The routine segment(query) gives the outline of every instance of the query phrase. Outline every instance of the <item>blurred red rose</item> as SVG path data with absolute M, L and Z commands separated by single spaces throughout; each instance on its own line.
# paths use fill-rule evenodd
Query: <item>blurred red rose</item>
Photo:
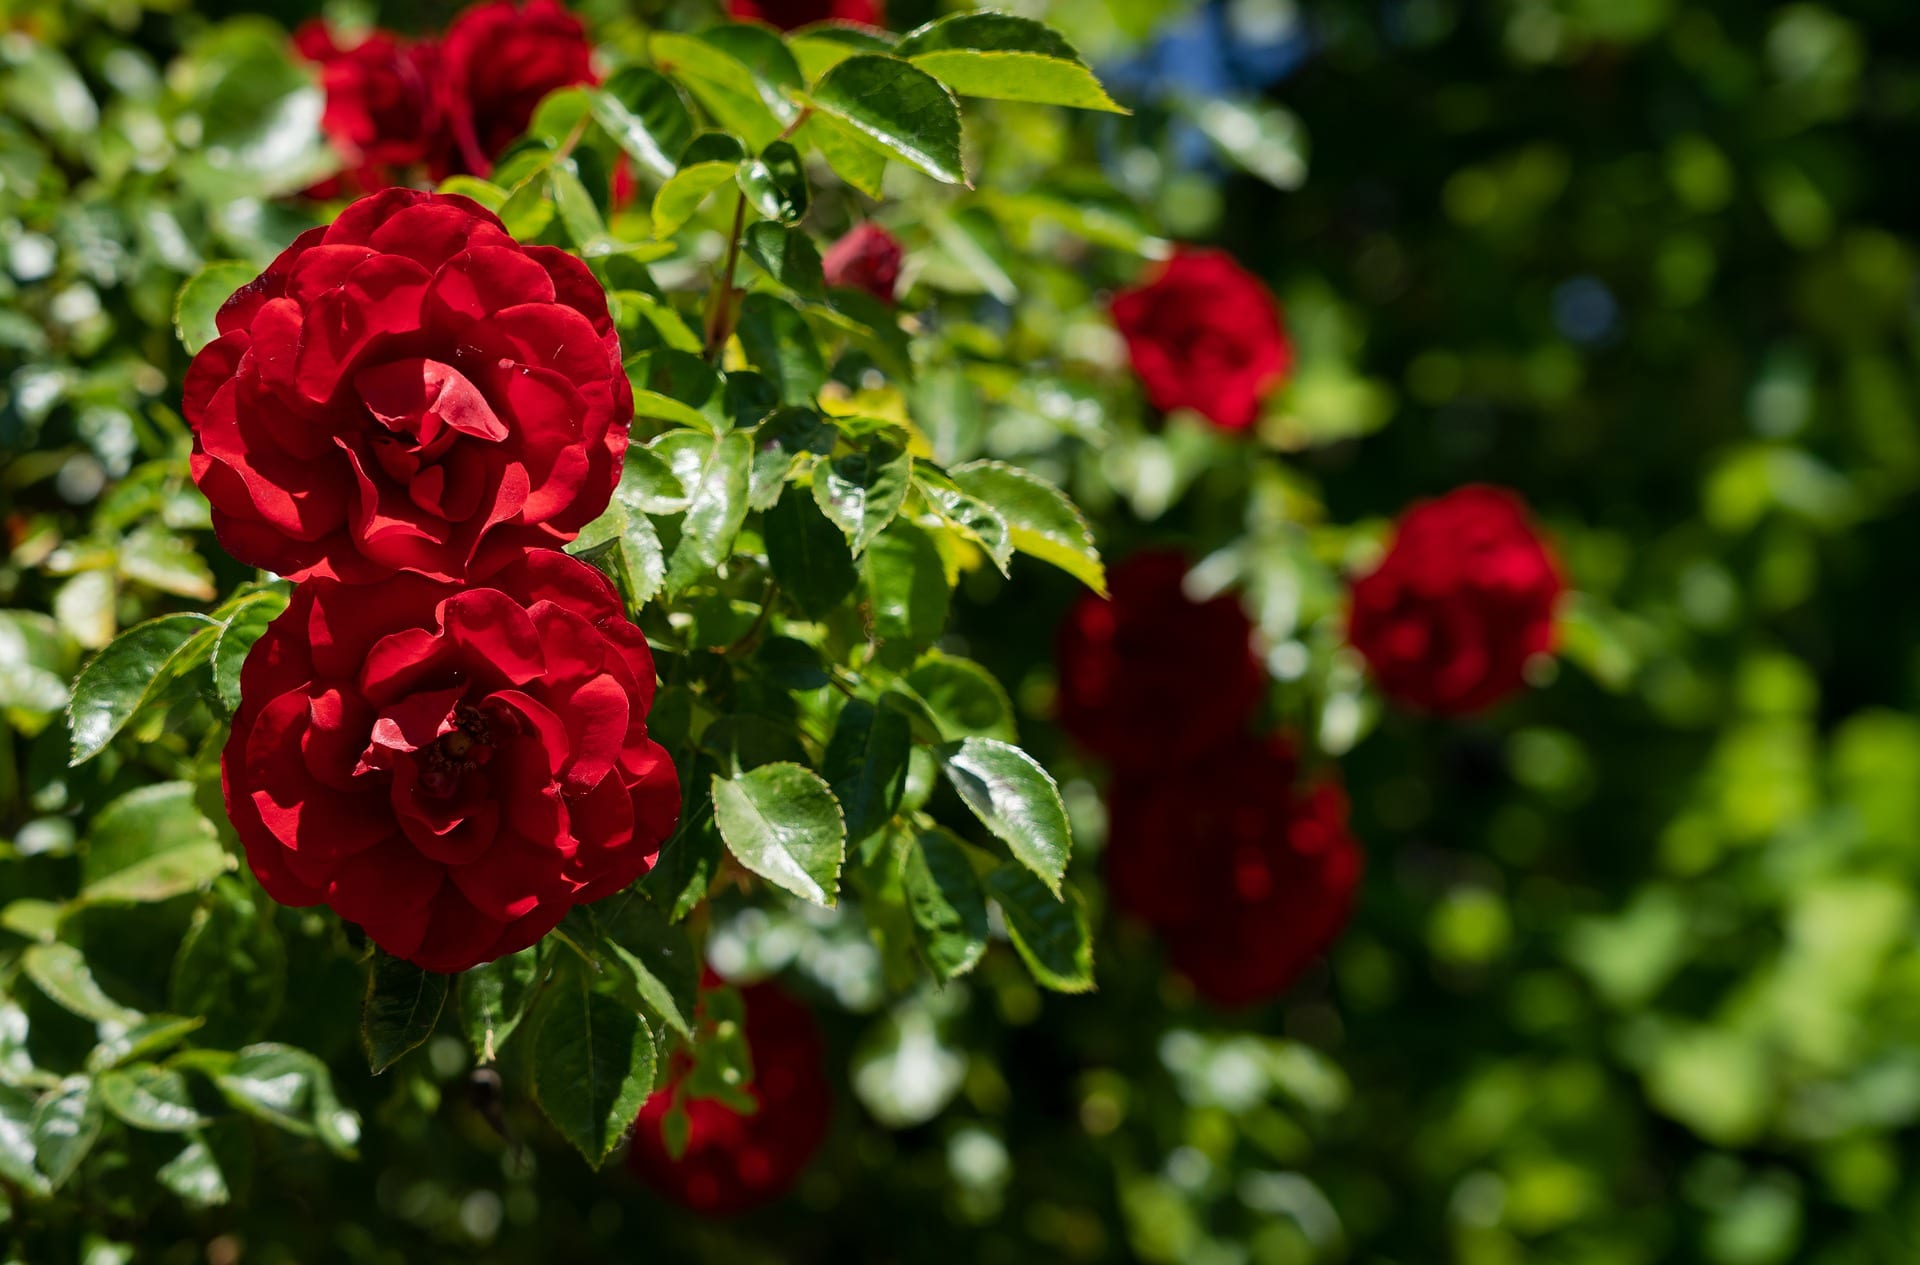
M 1189 564 L 1178 552 L 1148 551 L 1132 555 L 1111 571 L 1109 600 L 1084 593 L 1063 622 L 1057 640 L 1058 722 L 1088 750 L 1121 770 L 1145 770 L 1193 757 L 1243 734 L 1263 695 L 1266 674 L 1252 647 L 1252 625 L 1235 597 L 1225 594 L 1197 603 L 1183 591 Z
M 294 34 L 296 51 L 319 66 L 326 100 L 321 126 L 342 164 L 339 174 L 307 190 L 311 196 L 327 198 L 367 193 L 417 179 L 436 152 L 440 135 L 440 108 L 436 93 L 437 51 L 433 45 L 411 43 L 390 32 L 375 29 L 350 47 L 341 45 L 328 25 L 317 18 L 302 25 Z
M 1366 659 L 1377 684 L 1392 699 L 1418 710 L 1449 715 L 1478 712 L 1522 687 L 1527 660 L 1552 651 L 1556 639 L 1555 610 L 1564 586 L 1556 560 L 1530 524 L 1524 503 L 1508 490 L 1475 484 L 1414 506 L 1401 516 L 1387 551 L 1374 571 L 1352 584 L 1348 638 Z
M 1303 782 L 1292 744 L 1282 736 L 1263 740 L 1245 739 L 1180 769 L 1115 780 L 1109 796 L 1111 830 L 1105 858 L 1113 905 L 1158 931 L 1174 967 L 1207 999 L 1221 1006 L 1245 1006 L 1277 996 L 1334 941 L 1349 915 L 1362 870 L 1362 855 L 1347 829 L 1347 800 L 1331 771 Z
M 1132 365 L 1154 407 L 1163 411 L 1188 407 L 1228 430 L 1247 429 L 1257 418 L 1264 395 L 1282 380 L 1292 361 L 1279 307 L 1263 283 L 1222 251 L 1181 248 L 1145 285 L 1118 293 L 1111 303 L 1111 314 L 1128 347 Z
M 656 1189 L 696 1211 L 710 1215 L 736 1214 L 773 1200 L 790 1188 L 823 1142 L 832 1116 L 832 1101 L 824 1069 L 824 1040 L 810 1012 L 769 981 L 740 988 L 746 1040 L 752 1063 L 752 1079 L 747 1091 L 759 1106 L 756 1112 L 744 1116 L 716 1099 L 685 1099 L 689 1128 L 687 1148 L 678 1160 L 668 1152 L 662 1123 L 690 1067 L 684 1054 L 678 1055 L 665 1083 L 649 1098 L 639 1114 L 628 1152 L 629 1167 Z
M 293 907 L 325 903 L 391 954 L 449 974 L 510 953 L 537 941 L 575 905 L 613 894 L 649 871 L 681 807 L 676 775 L 667 752 L 649 738 L 646 721 L 657 684 L 650 650 L 606 579 L 591 567 L 556 551 L 536 550 L 483 579 L 459 586 L 403 574 L 364 588 L 322 579 L 303 582 L 244 662 L 239 707 L 221 763 L 226 806 L 255 875 L 273 899 Z
M 349 205 L 332 225 L 305 232 L 258 277 L 231 297 L 218 313 L 219 337 L 196 356 L 184 384 L 184 412 L 195 434 L 192 475 L 211 503 L 215 534 L 235 558 L 295 578 L 324 574 L 360 584 L 401 569 L 448 581 L 464 577 L 484 547 L 497 556 L 569 541 L 608 505 L 627 443 L 633 398 L 602 288 L 582 262 L 558 248 L 515 243 L 492 214 L 465 198 L 392 188 Z
M 902 245 L 886 229 L 869 220 L 854 227 L 827 250 L 822 259 L 825 280 L 830 287 L 861 289 L 888 303 L 893 302 L 903 259 Z
M 441 44 L 441 94 L 450 142 L 435 173 L 436 178 L 460 172 L 483 176 L 490 173 L 494 159 L 526 129 L 540 100 L 558 88 L 596 81 L 591 65 L 592 48 L 582 24 L 556 0 L 532 0 L 523 7 L 510 0 L 495 0 L 466 9 L 450 25 Z
M 877 27 L 884 26 L 883 0 L 729 0 L 728 13 L 734 19 L 763 21 L 782 30 L 792 30 L 811 24 L 830 21 L 848 22 Z

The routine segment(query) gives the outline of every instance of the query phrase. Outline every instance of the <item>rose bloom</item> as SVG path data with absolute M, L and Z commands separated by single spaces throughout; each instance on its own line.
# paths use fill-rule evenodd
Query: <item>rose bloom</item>
M 494 159 L 525 130 L 541 100 L 551 92 L 570 85 L 596 82 L 591 63 L 592 48 L 582 24 L 556 0 L 532 0 L 523 7 L 510 0 L 494 0 L 467 9 L 451 23 L 441 43 L 442 72 L 440 82 L 451 145 L 436 178 L 462 172 L 484 177 L 491 172 Z
M 1109 794 L 1111 830 L 1105 861 L 1114 906 L 1156 930 L 1174 966 L 1209 1001 L 1228 1008 L 1248 1005 L 1280 995 L 1331 944 L 1347 921 L 1362 871 L 1362 855 L 1347 829 L 1347 798 L 1331 774 L 1303 781 L 1293 747 L 1284 737 L 1245 739 L 1192 764 L 1155 775 L 1116 779 Z
M 1241 735 L 1262 701 L 1265 673 L 1252 647 L 1252 625 L 1235 597 L 1223 594 L 1198 603 L 1184 593 L 1187 560 L 1176 552 L 1148 551 L 1132 555 L 1110 572 L 1110 600 L 1084 593 L 1069 612 L 1057 635 L 1058 721 L 1084 748 L 1122 770 L 1148 770 L 1201 753 Z
M 555 551 L 535 550 L 480 581 L 455 586 L 405 574 L 362 588 L 318 578 L 301 584 L 244 662 L 239 709 L 221 763 L 226 806 L 255 875 L 273 898 L 292 907 L 325 903 L 390 953 L 436 972 L 454 973 L 524 948 L 548 932 L 573 906 L 615 893 L 649 870 L 678 817 L 680 798 L 673 763 L 646 730 L 657 679 L 645 637 L 627 618 L 610 584 L 593 567 Z
M 790 1188 L 823 1142 L 831 1119 L 832 1101 L 824 1070 L 824 1040 L 810 1012 L 770 981 L 740 987 L 745 1035 L 752 1063 L 752 1079 L 747 1088 L 759 1109 L 745 1116 L 716 1099 L 686 1099 L 689 1128 L 688 1146 L 678 1160 L 672 1157 L 666 1146 L 662 1122 L 691 1065 L 684 1051 L 676 1055 L 664 1085 L 650 1096 L 638 1116 L 627 1155 L 629 1167 L 651 1186 L 686 1206 L 708 1215 L 732 1215 L 772 1201 Z
M 211 503 L 215 534 L 236 559 L 292 577 L 332 576 L 360 584 L 402 569 L 449 581 L 466 575 L 485 546 L 495 556 L 564 543 L 606 508 L 620 472 L 634 404 L 603 290 L 583 263 L 558 248 L 516 244 L 492 214 L 463 197 L 390 189 L 349 205 L 332 225 L 304 233 L 255 280 L 234 293 L 217 315 L 220 336 L 197 355 L 184 381 L 184 413 L 194 432 L 192 476 Z
M 762 21 L 786 31 L 821 22 L 847 22 L 876 27 L 885 25 L 882 0 L 729 0 L 728 11 L 733 19 Z
M 828 249 L 822 258 L 825 280 L 830 287 L 861 289 L 888 303 L 893 301 L 904 255 L 901 245 L 886 229 L 868 220 L 856 226 Z
M 342 47 L 327 24 L 317 19 L 303 24 L 293 35 L 298 53 L 319 66 L 326 99 L 321 128 L 343 164 L 339 174 L 307 190 L 311 196 L 327 198 L 364 193 L 411 181 L 434 158 L 440 134 L 440 107 L 436 96 L 437 50 L 430 44 L 411 44 L 393 33 L 375 29 L 351 47 Z
M 1142 286 L 1120 292 L 1112 299 L 1111 314 L 1128 347 L 1132 365 L 1155 409 L 1193 409 L 1224 429 L 1242 430 L 1256 421 L 1264 395 L 1282 380 L 1293 359 L 1278 306 L 1266 286 L 1223 251 L 1181 248 Z
M 1521 688 L 1528 659 L 1552 652 L 1556 635 L 1555 610 L 1564 587 L 1556 560 L 1530 524 L 1524 504 L 1512 492 L 1476 484 L 1413 506 L 1400 518 L 1387 551 L 1374 571 L 1352 584 L 1348 638 L 1364 656 L 1379 687 L 1392 699 L 1417 710 L 1452 716 L 1480 711 Z

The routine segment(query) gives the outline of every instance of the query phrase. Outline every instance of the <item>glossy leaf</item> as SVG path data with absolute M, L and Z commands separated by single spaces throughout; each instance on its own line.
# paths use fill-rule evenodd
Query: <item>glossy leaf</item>
M 361 1040 L 372 1072 L 376 1075 L 388 1069 L 406 1053 L 424 1043 L 431 1035 L 446 1001 L 450 977 L 430 971 L 377 949 L 370 968 L 361 1024 Z
M 857 586 L 858 576 L 846 537 L 834 524 L 827 520 L 803 489 L 788 485 L 775 507 L 767 512 L 763 532 L 770 566 L 777 581 L 805 614 L 817 618 L 826 616 Z
M 902 885 L 918 946 L 928 965 L 943 978 L 955 978 L 973 969 L 986 950 L 989 926 L 985 894 L 962 842 L 945 830 L 933 828 L 919 831 L 903 853 Z
M 903 670 L 939 637 L 946 627 L 951 595 L 943 560 L 928 534 L 902 519 L 890 525 L 874 541 L 860 561 L 862 613 L 874 645 L 875 658 L 887 666 Z
M 903 681 L 926 706 L 945 739 L 955 741 L 969 737 L 984 737 L 1010 743 L 1017 739 L 1013 705 L 999 681 L 981 665 L 969 660 L 934 651 L 916 664 Z
M 939 751 L 948 780 L 982 824 L 1007 845 L 1016 859 L 1043 880 L 1049 890 L 1057 894 L 1071 851 L 1070 827 L 1058 790 L 1051 776 L 1027 753 L 1007 743 L 988 738 L 972 737 L 944 745 Z
M 1039 22 L 1003 13 L 974 12 L 951 15 L 902 37 L 894 53 L 935 76 L 958 94 L 1125 113 L 1108 95 L 1065 38 Z
M 534 1038 L 534 1095 L 541 1108 L 565 1139 L 595 1167 L 601 1165 L 630 1125 L 652 1089 L 655 1067 L 654 1041 L 642 1015 L 614 998 L 591 990 L 576 973 L 562 982 L 542 1005 Z
M 96 1021 L 130 1025 L 139 1021 L 139 1013 L 109 997 L 98 984 L 79 949 L 66 943 L 32 944 L 22 953 L 20 961 L 27 976 L 45 996 L 73 1014 Z
M 216 321 L 218 310 L 234 292 L 257 276 L 260 269 L 249 263 L 224 261 L 205 265 L 181 285 L 174 302 L 173 317 L 176 335 L 189 354 L 195 354 L 219 336 Z
M 841 808 L 824 781 L 809 769 L 789 762 L 764 765 L 734 778 L 715 775 L 712 780 L 715 821 L 730 851 L 745 867 L 776 885 L 816 904 L 829 907 L 836 903 L 839 873 L 846 847 L 846 828 Z
M 678 168 L 677 159 L 693 135 L 693 118 L 675 85 L 663 75 L 646 67 L 630 66 L 618 72 L 592 95 L 593 116 L 620 147 L 655 176 L 664 179 L 673 176 Z
M 780 285 L 804 298 L 824 299 L 825 286 L 820 255 L 807 233 L 767 220 L 751 224 L 744 234 L 743 243 L 747 255 Z
M 31 1131 L 38 1166 L 52 1188 L 57 1190 L 71 1178 L 98 1138 L 102 1128 L 103 1112 L 92 1082 L 83 1077 L 70 1079 L 40 1099 L 32 1114 Z
M 822 513 L 845 533 L 853 554 L 858 558 L 898 514 L 912 480 L 913 461 L 906 451 L 885 443 L 876 443 L 865 450 L 849 453 L 817 466 L 814 475 L 814 495 Z
M 149 1132 L 184 1132 L 207 1123 L 194 1106 L 186 1079 L 179 1072 L 148 1064 L 108 1071 L 99 1077 L 96 1087 L 101 1102 L 109 1112 L 131 1126 Z
M 811 93 L 812 104 L 856 132 L 867 143 L 937 179 L 953 184 L 967 184 L 960 148 L 960 123 L 958 107 L 950 91 L 931 75 L 895 57 L 862 52 L 840 62 L 823 76 Z
M 1012 943 L 1037 982 L 1052 990 L 1073 994 L 1091 990 L 1094 984 L 1092 938 L 1084 902 L 1077 891 L 1069 890 L 1063 895 L 1050 891 L 1028 871 L 1012 864 L 1003 864 L 987 875 L 986 889 L 1002 910 Z
M 912 735 L 907 717 L 894 707 L 875 705 L 863 699 L 852 699 L 842 708 L 822 762 L 822 771 L 844 813 L 848 840 L 856 844 L 886 825 L 901 807 Z
M 781 399 L 792 406 L 810 405 L 827 379 L 827 364 L 816 340 L 800 311 L 785 300 L 766 292 L 753 292 L 741 301 L 736 332 L 751 364 L 778 387 Z
M 1017 467 L 994 461 L 980 461 L 958 467 L 949 472 L 954 483 L 964 492 L 995 510 L 1007 523 L 1014 548 L 1068 572 L 1103 596 L 1106 591 L 1105 571 L 1086 519 L 1061 490 L 1038 476 Z
M 74 685 L 70 707 L 73 765 L 81 764 L 98 754 L 142 706 L 158 697 L 179 673 L 198 663 L 210 647 L 216 622 L 201 614 L 178 614 L 159 617 L 129 629 L 106 646 L 82 670 Z M 205 642 L 195 643 L 196 634 L 210 633 Z
M 739 165 L 736 175 L 737 183 L 753 209 L 767 219 L 789 225 L 796 224 L 804 217 L 810 204 L 810 191 L 799 153 L 790 141 L 774 140 L 758 154 Z

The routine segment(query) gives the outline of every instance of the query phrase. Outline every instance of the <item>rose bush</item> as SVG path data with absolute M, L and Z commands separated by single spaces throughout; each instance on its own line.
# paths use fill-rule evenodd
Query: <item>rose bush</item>
M 654 659 L 606 579 L 585 563 L 539 549 L 459 586 L 405 574 L 359 588 L 320 578 L 303 583 L 249 654 L 221 775 L 226 802 L 252 871 L 273 898 L 292 907 L 326 903 L 389 953 L 435 972 L 458 972 L 529 946 L 554 927 L 572 906 L 621 890 L 650 869 L 679 812 L 679 789 L 669 755 L 647 732 L 655 690 Z
M 219 336 L 199 353 L 186 377 L 184 411 L 194 433 L 193 475 L 213 506 L 213 525 L 224 547 L 244 561 L 296 578 L 319 575 L 363 584 L 400 569 L 443 580 L 460 579 L 481 558 L 565 543 L 605 509 L 619 475 L 633 404 L 603 290 L 581 261 L 556 248 L 515 243 L 495 216 L 463 197 L 394 189 L 355 202 L 330 225 L 304 234 L 219 310 Z
M 1528 662 L 1554 649 L 1557 604 L 1565 586 L 1557 563 L 1528 520 L 1524 505 L 1509 490 L 1471 485 L 1410 508 L 1399 520 L 1380 563 L 1353 583 L 1348 633 L 1383 692 L 1410 708 L 1455 716 L 1482 710 L 1523 687 Z

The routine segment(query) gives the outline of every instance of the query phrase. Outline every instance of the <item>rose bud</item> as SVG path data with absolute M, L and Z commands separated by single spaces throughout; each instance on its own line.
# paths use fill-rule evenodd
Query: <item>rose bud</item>
M 1527 661 L 1552 652 L 1556 637 L 1555 611 L 1564 586 L 1556 560 L 1530 524 L 1524 504 L 1511 491 L 1474 484 L 1414 506 L 1401 516 L 1387 551 L 1375 569 L 1352 584 L 1348 633 L 1384 694 L 1411 708 L 1435 714 L 1458 715 L 1480 711 L 1523 687 Z
M 1105 861 L 1114 907 L 1156 930 L 1173 965 L 1206 999 L 1220 1006 L 1239 1007 L 1278 996 L 1334 941 L 1349 915 L 1362 870 L 1362 855 L 1347 829 L 1347 800 L 1331 773 L 1303 782 L 1292 745 L 1283 737 L 1245 739 L 1181 769 L 1115 780 L 1109 796 L 1111 830 Z
M 1266 677 L 1252 646 L 1252 625 L 1232 594 L 1195 602 L 1185 591 L 1187 561 L 1176 552 L 1148 551 L 1131 555 L 1110 573 L 1110 600 L 1084 593 L 1064 620 L 1057 637 L 1058 721 L 1087 750 L 1122 770 L 1151 770 L 1174 760 L 1190 758 L 1242 735 L 1262 700 Z
M 822 22 L 844 22 L 876 27 L 885 26 L 882 0 L 728 0 L 728 14 L 736 20 L 765 22 L 785 32 Z
M 350 47 L 341 46 L 326 23 L 316 19 L 303 24 L 293 35 L 297 52 L 319 66 L 325 98 L 321 127 L 343 166 L 336 176 L 307 190 L 311 196 L 327 198 L 366 193 L 414 180 L 434 156 L 440 133 L 440 109 L 434 86 L 437 75 L 437 51 L 429 44 L 411 44 L 391 32 L 375 30 Z
M 432 971 L 454 973 L 532 945 L 574 906 L 618 892 L 650 869 L 679 814 L 680 798 L 673 763 L 646 730 L 657 681 L 645 636 L 629 622 L 610 584 L 593 567 L 555 551 L 539 550 L 464 586 L 403 574 L 360 588 L 321 578 L 302 583 L 244 661 L 239 710 L 221 763 L 226 804 L 251 868 L 269 895 L 286 906 L 328 905 L 388 952 Z
M 855 226 L 828 249 L 822 258 L 825 280 L 830 287 L 861 289 L 886 302 L 893 302 L 903 258 L 902 246 L 886 229 L 868 220 Z
M 682 1098 L 689 1128 L 686 1148 L 677 1160 L 670 1154 L 662 1125 L 691 1068 L 686 1052 L 676 1054 L 663 1085 L 650 1096 L 638 1116 L 627 1156 L 629 1167 L 647 1183 L 682 1204 L 706 1215 L 731 1215 L 770 1202 L 792 1186 L 824 1140 L 831 1119 L 832 1100 L 824 1069 L 824 1040 L 810 1012 L 770 981 L 740 987 L 744 1032 L 752 1064 L 752 1078 L 746 1089 L 758 1108 L 745 1116 L 718 1099 Z
M 214 529 L 223 546 L 240 561 L 298 579 L 313 575 L 367 583 L 400 569 L 447 581 L 465 576 L 485 547 L 498 556 L 567 542 L 605 509 L 618 479 L 634 406 L 603 290 L 584 264 L 559 248 L 516 244 L 493 215 L 465 198 L 392 188 L 349 205 L 332 225 L 305 232 L 256 279 L 236 292 L 217 313 L 218 338 L 197 354 L 184 383 L 184 413 L 194 433 L 191 475 L 211 502 Z
M 1224 429 L 1241 430 L 1251 426 L 1258 416 L 1263 397 L 1283 379 L 1293 359 L 1278 305 L 1263 284 L 1223 251 L 1180 248 L 1145 285 L 1118 293 L 1111 302 L 1111 316 L 1127 344 L 1132 364 L 1152 405 L 1159 410 L 1192 409 Z
M 559 88 L 597 81 L 591 65 L 592 48 L 582 24 L 556 0 L 531 0 L 523 8 L 510 0 L 494 0 L 467 9 L 452 22 L 442 42 L 441 91 L 452 145 L 437 177 L 463 172 L 481 176 L 491 173 L 493 160 L 526 129 L 542 99 Z

